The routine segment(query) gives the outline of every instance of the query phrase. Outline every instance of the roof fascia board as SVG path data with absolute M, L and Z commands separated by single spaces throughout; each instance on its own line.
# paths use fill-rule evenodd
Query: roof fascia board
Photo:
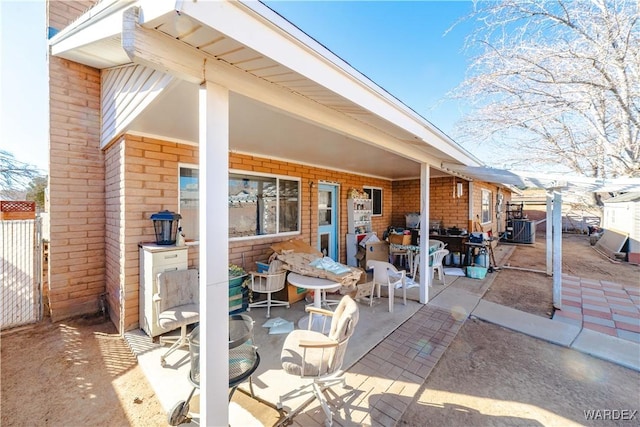
M 179 11 L 204 24 L 219 31 L 256 51 L 334 92 L 414 135 L 440 151 L 467 164 L 481 164 L 478 160 L 428 122 L 387 94 L 383 94 L 379 88 L 364 80 L 359 73 L 345 71 L 344 64 L 340 65 L 327 58 L 327 49 L 322 49 L 325 54 L 318 52 L 320 44 L 315 43 L 313 48 L 299 39 L 303 33 L 296 29 L 296 34 L 291 34 L 293 25 L 289 24 L 283 29 L 285 20 L 278 17 L 281 27 L 271 21 L 278 16 L 259 2 L 246 3 L 222 1 L 206 2 L 183 2 Z M 141 25 L 149 24 L 141 21 Z
M 524 178 L 516 173 L 506 170 L 483 167 L 478 167 L 447 163 L 442 163 L 441 168 L 449 173 L 453 173 L 460 174 L 467 177 L 471 180 L 476 180 L 488 182 L 505 184 L 517 186 L 522 186 L 526 185 Z
M 113 0 L 109 1 L 104 1 L 99 3 L 84 14 L 49 40 L 51 55 L 55 56 L 62 55 L 66 52 L 89 44 L 93 42 L 111 37 L 120 34 L 122 27 L 122 14 L 127 7 L 136 2 L 136 0 Z
M 199 84 L 206 80 L 215 82 L 238 93 L 271 106 L 335 132 L 339 132 L 366 143 L 372 144 L 396 154 L 421 163 L 440 164 L 442 160 L 434 158 L 423 151 L 399 140 L 370 126 L 361 123 L 334 110 L 295 94 L 279 86 L 271 84 L 247 73 L 241 72 L 234 67 L 222 61 L 218 61 L 190 46 L 175 40 L 164 34 L 137 25 L 136 9 L 132 8 L 130 12 L 126 13 L 123 35 L 123 46 L 133 62 L 138 63 L 194 83 Z
M 238 0 L 239 3 L 250 9 L 286 33 L 292 36 L 299 42 L 311 49 L 314 53 L 336 65 L 343 72 L 345 72 L 358 81 L 358 83 L 366 86 L 380 96 L 384 98 L 396 108 L 401 110 L 426 126 L 433 135 L 444 140 L 449 143 L 458 145 L 451 138 L 411 108 L 345 61 L 330 50 L 307 34 L 305 32 L 261 2 L 252 0 Z

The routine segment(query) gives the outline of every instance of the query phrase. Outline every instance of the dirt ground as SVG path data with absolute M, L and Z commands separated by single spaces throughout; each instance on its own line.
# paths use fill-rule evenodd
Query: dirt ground
M 635 411 L 640 411 L 640 373 L 590 356 L 481 321 L 468 320 L 431 373 L 420 391 L 418 399 L 411 404 L 398 425 L 419 427 L 436 426 L 546 426 L 611 425 L 636 426 L 640 424 L 639 413 L 629 420 L 588 420 L 584 411 L 597 410 L 628 410 L 627 419 Z
M 603 425 L 640 425 L 640 373 L 599 359 L 478 320 L 468 320 L 431 373 L 420 391 L 419 396 L 410 406 L 399 424 L 406 426 L 494 426 L 517 425 L 540 426 Z M 552 279 L 544 274 L 518 270 L 501 269 L 483 299 L 541 316 L 551 317 L 553 311 L 552 300 Z M 640 287 L 640 267 L 612 262 L 598 253 L 590 246 L 588 236 L 577 234 L 565 234 L 563 238 L 563 274 L 608 281 Z M 507 263 L 512 266 L 545 271 L 545 245 L 543 234 L 538 234 L 534 245 L 518 245 Z M 584 412 L 599 409 L 603 418 L 606 410 L 619 410 L 607 420 L 588 420 Z M 639 411 L 632 418 L 633 411 Z
M 504 268 L 499 271 L 493 283 L 483 298 L 489 301 L 541 316 L 551 318 L 553 313 L 552 277 L 546 276 L 546 243 L 544 233 L 537 233 L 534 244 L 524 244 L 516 245 L 512 254 L 506 262 L 506 266 L 543 272 L 534 272 L 515 269 Z M 563 257 L 562 270 L 563 274 L 586 278 L 611 281 L 619 284 L 640 287 L 640 266 L 612 261 L 599 253 L 590 245 L 588 236 L 583 234 L 563 234 L 562 249 Z
M 54 324 L 46 323 L 3 334 L 0 341 L 1 355 L 1 426 L 137 426 L 166 425 L 166 417 L 153 391 L 148 384 L 132 353 L 111 322 L 105 322 L 102 317 L 92 317 Z
M 410 408 L 400 424 L 407 425 L 551 425 L 586 424 L 583 409 L 640 409 L 637 393 L 640 388 L 640 376 L 636 372 L 482 322 L 468 321 L 425 383 L 422 395 Z M 54 324 L 46 323 L 3 333 L 0 339 L 1 359 L 1 426 L 41 425 L 46 426 L 165 426 L 166 415 L 128 348 L 111 323 L 95 317 Z M 551 279 L 540 273 L 502 269 L 497 276 L 485 299 L 550 318 L 552 310 Z M 572 275 L 610 280 L 625 284 L 639 285 L 640 267 L 624 264 L 614 264 L 595 252 L 584 235 L 566 235 L 563 240 L 564 272 Z M 534 245 L 517 246 L 509 262 L 512 266 L 544 270 L 544 241 L 541 235 Z

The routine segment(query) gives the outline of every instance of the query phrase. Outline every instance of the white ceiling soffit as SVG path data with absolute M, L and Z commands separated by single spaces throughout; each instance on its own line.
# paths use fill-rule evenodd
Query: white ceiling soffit
M 392 180 L 418 178 L 420 173 L 420 164 L 404 157 L 394 155 L 382 149 L 365 144 L 348 136 L 298 119 L 290 115 L 237 93 L 230 92 L 230 147 L 232 151 L 305 164 Z M 171 140 L 196 143 L 198 139 L 198 86 L 184 81 L 168 89 L 157 102 L 155 102 L 133 121 L 128 130 L 137 134 L 155 137 L 162 136 Z
M 150 68 L 134 64 L 102 71 L 101 106 L 102 123 L 101 128 L 101 147 L 106 146 L 109 142 L 128 129 L 133 120 L 147 109 L 175 79 L 174 77 Z
M 263 87 L 278 87 L 281 93 L 289 93 L 287 100 L 304 99 L 309 106 L 325 112 L 324 123 L 300 116 L 295 108 L 275 103 L 277 91 L 273 91 L 252 106 L 264 108 L 265 117 L 271 115 L 271 129 L 263 128 L 262 137 L 253 141 L 241 140 L 244 129 L 234 133 L 239 139 L 231 142 L 232 148 L 241 151 L 259 149 L 254 153 L 290 159 L 294 152 L 283 140 L 267 141 L 265 135 L 276 133 L 282 121 L 283 127 L 298 127 L 297 132 L 308 137 L 295 140 L 297 149 L 300 142 L 317 141 L 315 148 L 331 155 L 330 163 L 323 166 L 394 179 L 400 179 L 419 176 L 419 162 L 438 165 L 442 162 L 480 164 L 478 160 L 437 129 L 261 3 L 251 2 L 246 5 L 238 2 L 177 2 L 166 0 L 137 2 L 142 5 L 140 21 L 147 31 L 168 37 L 162 39 L 163 48 L 170 51 L 180 46 L 190 47 L 189 54 L 207 56 L 243 78 L 262 82 Z M 132 1 L 103 1 L 77 21 L 51 40 L 52 54 L 102 69 L 119 66 L 132 62 L 122 47 L 123 14 Z M 198 141 L 185 134 L 196 132 L 197 127 L 188 130 L 198 116 L 178 100 L 190 98 L 189 93 L 173 92 L 157 98 L 131 125 L 130 130 L 167 136 L 176 140 Z M 294 160 L 320 165 L 317 155 L 306 150 L 306 156 Z M 241 109 L 247 100 L 237 97 L 235 102 Z M 370 167 L 351 167 L 351 163 L 362 165 L 370 163 Z M 243 94 L 241 87 L 229 88 Z M 343 127 L 335 126 L 336 121 L 342 121 Z M 182 13 L 176 13 L 175 7 L 182 8 Z M 324 126 L 325 133 L 315 128 Z M 167 103 L 172 96 L 175 103 Z M 295 117 L 300 123 L 291 123 Z M 162 113 L 151 116 L 148 112 Z

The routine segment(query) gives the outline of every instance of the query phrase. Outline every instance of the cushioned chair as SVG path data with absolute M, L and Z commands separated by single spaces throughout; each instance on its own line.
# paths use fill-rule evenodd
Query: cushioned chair
M 406 305 L 406 271 L 402 270 L 397 270 L 393 264 L 382 261 L 371 260 L 367 262 L 367 268 L 373 269 L 373 273 L 374 285 L 377 290 L 377 295 L 380 299 L 380 290 L 381 286 L 386 286 L 388 289 L 389 307 L 389 312 L 393 312 L 394 300 L 394 295 L 396 287 L 401 287 L 403 292 L 403 304 Z M 369 303 L 372 304 L 372 298 Z
M 341 300 L 334 312 L 309 306 L 305 309 L 309 312 L 309 328 L 312 324 L 314 316 L 324 316 L 331 319 L 330 330 L 328 336 L 312 330 L 294 330 L 286 337 L 281 354 L 281 364 L 287 374 L 312 379 L 312 382 L 281 396 L 277 405 L 280 410 L 284 400 L 302 395 L 306 392 L 313 392 L 312 396 L 296 409 L 289 412 L 286 419 L 279 423 L 283 426 L 314 400 L 318 399 L 326 416 L 326 425 L 332 425 L 332 413 L 323 391 L 338 383 L 345 387 L 344 373 L 341 369 L 349 340 L 353 333 L 359 318 L 358 306 L 350 296 L 346 295 Z
M 177 338 L 160 336 L 160 343 L 173 342 L 173 344 L 165 354 L 160 359 L 163 368 L 166 364 L 166 357 L 180 347 L 188 344 L 187 333 L 187 326 L 199 322 L 199 287 L 198 270 L 189 269 L 174 271 L 162 272 L 157 275 L 157 287 L 158 291 L 153 297 L 158 315 L 157 321 L 158 325 L 163 331 L 168 332 L 180 328 L 180 336 Z
M 248 312 L 253 308 L 258 308 L 267 307 L 266 317 L 270 318 L 270 308 L 273 306 L 285 306 L 289 309 L 290 303 L 285 301 L 272 300 L 272 293 L 282 290 L 286 284 L 286 275 L 287 271 L 283 268 L 283 263 L 279 260 L 273 260 L 269 265 L 268 271 L 264 273 L 255 272 L 255 271 L 250 272 L 251 278 L 251 290 L 255 293 L 266 293 L 266 300 L 259 301 L 250 303 L 247 309 Z

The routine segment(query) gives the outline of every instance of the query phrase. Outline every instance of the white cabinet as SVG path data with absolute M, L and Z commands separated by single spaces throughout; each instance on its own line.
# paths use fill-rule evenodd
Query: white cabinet
M 372 199 L 347 199 L 348 233 L 357 234 L 364 234 L 372 231 Z
M 156 280 L 158 273 L 176 270 L 186 270 L 188 267 L 188 247 L 165 246 L 153 244 L 139 244 L 140 262 L 139 312 L 139 320 L 140 326 L 150 337 L 154 337 L 163 333 L 157 323 L 157 315 L 156 306 L 153 302 L 153 296 L 157 291 L 157 285 Z

